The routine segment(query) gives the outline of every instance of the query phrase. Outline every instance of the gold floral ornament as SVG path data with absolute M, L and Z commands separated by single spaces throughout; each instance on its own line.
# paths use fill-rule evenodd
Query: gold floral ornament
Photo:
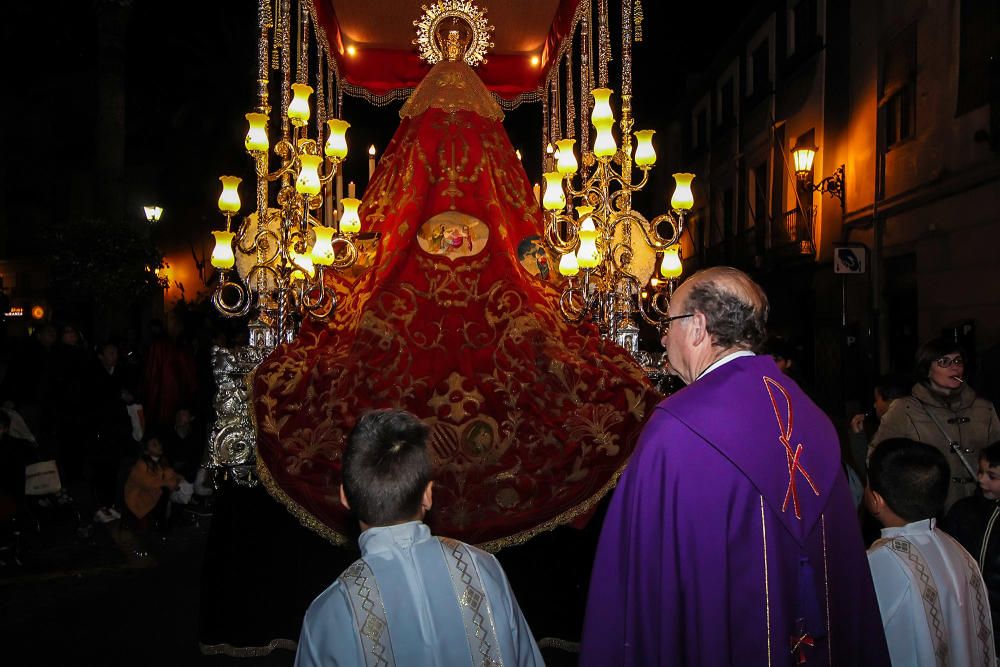
M 485 15 L 487 10 L 479 8 L 470 0 L 439 0 L 432 5 L 421 7 L 423 14 L 420 20 L 412 22 L 417 29 L 417 37 L 412 43 L 418 47 L 421 58 L 434 65 L 444 60 L 456 61 L 460 59 L 473 68 L 481 63 L 486 63 L 486 51 L 494 46 L 490 39 L 495 26 L 488 23 Z

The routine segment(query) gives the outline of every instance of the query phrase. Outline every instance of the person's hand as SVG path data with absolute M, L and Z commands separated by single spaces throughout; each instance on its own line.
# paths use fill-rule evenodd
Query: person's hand
M 850 421 L 850 428 L 853 433 L 860 433 L 864 432 L 864 426 L 865 414 L 861 413 L 853 416 Z

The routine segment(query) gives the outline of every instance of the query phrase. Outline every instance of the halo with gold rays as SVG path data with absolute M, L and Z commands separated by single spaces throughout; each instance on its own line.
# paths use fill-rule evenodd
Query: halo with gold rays
M 412 43 L 418 46 L 420 57 L 433 65 L 443 60 L 445 56 L 435 37 L 441 22 L 450 19 L 456 19 L 468 25 L 471 33 L 470 41 L 463 58 L 468 65 L 474 67 L 479 64 L 487 62 L 486 51 L 494 46 L 490 39 L 495 26 L 488 23 L 485 15 L 488 10 L 479 8 L 470 0 L 439 0 L 430 6 L 422 5 L 423 14 L 420 20 L 412 22 L 417 29 L 417 37 Z

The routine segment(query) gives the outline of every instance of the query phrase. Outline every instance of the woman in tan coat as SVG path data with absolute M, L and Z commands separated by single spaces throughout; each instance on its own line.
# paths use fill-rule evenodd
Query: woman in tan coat
M 939 337 L 925 343 L 918 352 L 916 362 L 917 383 L 913 387 L 911 395 L 895 400 L 883 417 L 880 426 L 873 439 L 869 453 L 882 441 L 893 438 L 905 438 L 930 444 L 943 452 L 950 465 L 952 478 L 946 504 L 946 510 L 956 501 L 973 493 L 976 488 L 976 468 L 980 450 L 1000 439 L 1000 421 L 991 403 L 976 396 L 974 390 L 965 383 L 965 358 L 958 343 Z
M 149 436 L 146 442 L 143 455 L 136 461 L 129 474 L 124 489 L 125 503 L 131 518 L 138 528 L 144 528 L 148 526 L 151 514 L 163 497 L 165 488 L 168 492 L 177 488 L 181 478 L 167 463 L 163 457 L 163 448 L 157 436 Z

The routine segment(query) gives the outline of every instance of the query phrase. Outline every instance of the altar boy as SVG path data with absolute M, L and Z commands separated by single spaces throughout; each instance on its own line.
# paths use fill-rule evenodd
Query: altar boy
M 883 442 L 875 449 L 869 461 L 869 480 L 865 498 L 868 509 L 883 524 L 882 537 L 869 548 L 868 556 L 892 663 L 896 665 L 929 666 L 943 664 L 993 667 L 996 663 L 992 626 L 987 592 L 976 562 L 958 542 L 936 527 L 936 517 L 942 513 L 949 486 L 950 469 L 942 453 L 929 445 L 905 439 L 892 439 Z
M 311 604 L 306 614 L 298 646 L 295 667 L 338 665 L 435 665 L 446 666 L 495 664 L 532 666 L 545 664 L 498 561 L 491 555 L 456 540 L 433 536 L 422 520 L 432 504 L 431 470 L 425 447 L 428 428 L 414 416 L 401 410 L 379 410 L 364 415 L 351 433 L 344 456 L 341 501 L 356 513 L 363 531 L 359 539 L 362 556 Z

